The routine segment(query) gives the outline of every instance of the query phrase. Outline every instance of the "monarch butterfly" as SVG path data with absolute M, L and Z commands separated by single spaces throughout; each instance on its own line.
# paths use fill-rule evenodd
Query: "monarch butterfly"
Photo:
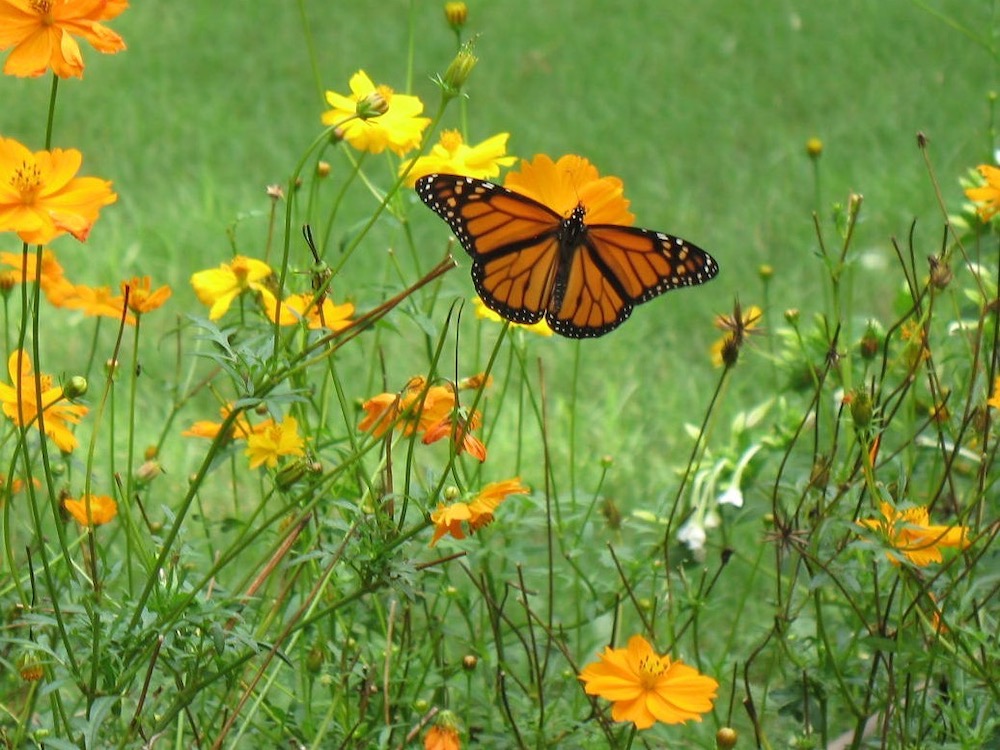
M 488 181 L 452 174 L 432 174 L 416 180 L 417 195 L 447 223 L 472 260 L 472 279 L 485 305 L 513 323 L 534 324 L 544 317 L 553 331 L 570 338 L 600 337 L 622 324 L 635 306 L 676 287 L 706 283 L 718 274 L 718 264 L 708 253 L 680 238 L 656 231 L 613 224 L 585 224 L 586 207 L 580 202 L 567 219 L 542 203 Z

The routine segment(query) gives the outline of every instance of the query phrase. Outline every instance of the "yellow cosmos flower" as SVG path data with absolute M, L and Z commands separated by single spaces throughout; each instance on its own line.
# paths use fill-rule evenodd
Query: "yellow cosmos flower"
M 862 526 L 874 530 L 884 537 L 894 551 L 887 551 L 886 555 L 893 564 L 899 565 L 899 554 L 915 565 L 921 567 L 942 561 L 941 547 L 962 548 L 968 547 L 967 528 L 963 526 L 929 525 L 929 513 L 927 507 L 914 507 L 898 510 L 885 501 L 879 505 L 883 519 L 866 519 L 859 521 Z
M 430 544 L 432 548 L 446 533 L 457 539 L 464 539 L 466 535 L 462 525 L 467 524 L 470 533 L 474 533 L 479 529 L 492 522 L 494 512 L 507 497 L 514 494 L 527 494 L 530 490 L 517 478 L 487 484 L 470 502 L 457 502 L 446 505 L 442 503 L 430 516 L 436 528 Z
M 39 407 L 45 411 L 44 418 L 45 434 L 52 439 L 62 452 L 67 453 L 75 449 L 79 443 L 67 424 L 78 424 L 88 411 L 87 407 L 64 402 L 63 388 L 53 385 L 51 375 L 40 375 L 41 402 L 36 399 L 35 376 L 29 354 L 20 349 L 9 355 L 8 369 L 13 385 L 0 383 L 0 399 L 3 411 L 10 419 L 21 426 L 38 424 Z M 21 402 L 18 404 L 18 382 L 21 390 Z
M 149 276 L 135 277 L 128 281 L 122 283 L 123 297 L 127 287 L 128 290 L 128 306 L 130 310 L 138 315 L 158 309 L 170 298 L 172 291 L 170 287 L 166 285 L 154 291 L 151 287 L 151 280 Z
M 266 293 L 267 289 L 261 282 L 272 274 L 271 268 L 262 261 L 238 255 L 234 257 L 230 263 L 222 263 L 219 268 L 200 271 L 192 275 L 191 282 L 195 292 L 201 302 L 210 307 L 209 320 L 216 320 L 222 317 L 229 308 L 235 297 L 248 289 Z
M 117 198 L 108 181 L 91 177 L 74 177 L 82 164 L 82 154 L 74 149 L 32 152 L 17 141 L 0 137 L 0 231 L 15 231 L 23 242 L 31 244 L 45 244 L 63 233 L 69 233 L 81 242 L 85 240 L 102 207 L 115 202 Z
M 588 224 L 608 224 L 631 225 L 636 217 L 628 210 L 629 203 L 623 196 L 623 183 L 618 177 L 600 177 L 596 168 L 585 158 L 575 155 L 564 155 L 554 162 L 548 155 L 536 155 L 532 161 L 522 161 L 520 171 L 508 173 L 504 182 L 505 187 L 547 205 L 562 216 L 568 218 L 577 205 L 582 203 L 586 209 L 586 220 Z
M 647 729 L 658 721 L 669 724 L 682 723 L 690 720 L 701 721 L 701 715 L 711 710 L 718 686 L 717 681 L 701 674 L 695 669 L 669 657 L 657 655 L 648 641 L 640 635 L 630 637 L 627 648 L 615 649 L 607 647 L 600 657 L 600 661 L 587 665 L 579 675 L 587 694 L 600 696 L 613 702 L 612 716 L 615 721 L 633 721 L 638 729 Z
M 996 409 L 1000 409 L 1000 377 L 997 377 L 994 383 L 993 392 L 987 403 L 988 406 Z
M 288 295 L 279 306 L 274 294 L 267 290 L 261 290 L 261 302 L 266 315 L 273 322 L 277 321 L 282 326 L 297 324 L 305 320 L 309 329 L 324 329 L 332 331 L 338 331 L 348 328 L 351 324 L 350 316 L 354 314 L 354 305 L 350 303 L 337 305 L 326 295 L 320 305 L 315 304 L 315 296 L 309 293 Z
M 435 173 L 450 173 L 482 179 L 491 179 L 499 176 L 501 167 L 511 166 L 517 157 L 505 155 L 509 133 L 501 133 L 491 137 L 474 146 L 465 144 L 460 133 L 454 130 L 444 130 L 441 135 L 438 143 L 433 146 L 429 154 L 413 160 L 407 160 L 401 166 L 399 171 L 400 175 L 413 163 L 404 183 L 411 188 L 420 177 Z
M 0 0 L 0 50 L 14 47 L 3 69 L 4 74 L 23 77 L 41 76 L 50 68 L 57 77 L 82 77 L 84 66 L 82 54 L 76 36 L 84 39 L 101 53 L 115 53 L 125 49 L 125 44 L 121 37 L 99 22 L 114 18 L 128 7 L 127 0 Z
M 529 331 L 538 335 L 548 337 L 553 335 L 553 331 L 544 318 L 533 324 L 525 324 L 510 322 L 510 328 L 520 328 Z M 499 314 L 488 308 L 479 296 L 472 299 L 475 306 L 475 313 L 477 318 L 501 323 L 505 320 Z
M 393 93 L 392 89 L 384 85 L 376 86 L 363 71 L 359 71 L 351 77 L 349 84 L 351 93 L 346 96 L 330 91 L 326 91 L 326 101 L 333 108 L 322 115 L 322 122 L 326 125 L 337 125 L 338 135 L 359 150 L 378 154 L 388 148 L 400 156 L 420 146 L 421 134 L 430 122 L 429 118 L 419 116 L 423 110 L 423 104 L 418 97 Z
M 115 518 L 117 514 L 117 503 L 109 496 L 87 495 L 78 500 L 69 498 L 63 501 L 63 506 L 81 526 L 96 526 L 106 524 Z
M 965 189 L 965 194 L 972 201 L 979 204 L 977 210 L 981 219 L 985 222 L 990 220 L 1000 209 L 1000 168 L 988 165 L 981 165 L 976 168 L 987 183 L 983 186 Z
M 298 433 L 297 419 L 287 415 L 280 424 L 271 420 L 257 428 L 247 439 L 246 455 L 248 456 L 250 468 L 256 468 L 264 464 L 271 468 L 277 467 L 279 457 L 291 455 L 298 456 L 305 456 L 305 441 Z

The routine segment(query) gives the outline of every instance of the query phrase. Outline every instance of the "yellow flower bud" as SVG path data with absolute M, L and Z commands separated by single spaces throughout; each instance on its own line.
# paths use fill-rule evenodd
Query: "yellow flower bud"
M 808 156 L 813 159 L 817 159 L 822 154 L 823 148 L 823 143 L 818 137 L 812 137 L 807 140 L 806 147 L 806 151 Z
M 445 17 L 449 25 L 457 32 L 467 23 L 468 11 L 466 3 L 462 2 L 446 2 L 444 6 Z

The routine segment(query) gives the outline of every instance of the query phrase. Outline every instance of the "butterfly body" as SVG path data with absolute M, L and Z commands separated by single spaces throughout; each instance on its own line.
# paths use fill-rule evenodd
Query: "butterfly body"
M 585 224 L 586 208 L 580 203 L 566 218 L 540 202 L 487 181 L 457 175 L 435 174 L 417 179 L 416 188 L 421 199 L 447 222 L 460 243 L 473 260 L 472 279 L 486 306 L 515 323 L 532 324 L 544 319 L 554 331 L 570 338 L 598 337 L 614 329 L 628 318 L 634 306 L 676 287 L 705 283 L 718 273 L 718 265 L 709 254 L 682 239 L 651 230 L 613 224 Z

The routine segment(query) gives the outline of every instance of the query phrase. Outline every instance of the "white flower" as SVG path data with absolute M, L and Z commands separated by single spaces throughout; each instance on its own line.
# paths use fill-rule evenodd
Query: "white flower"
M 744 503 L 744 498 L 740 487 L 742 480 L 742 476 L 747 466 L 752 458 L 761 448 L 761 444 L 754 444 L 742 454 L 732 474 L 729 485 L 725 491 L 717 498 L 717 504 L 728 504 L 738 508 L 742 507 Z
M 677 539 L 688 547 L 689 550 L 696 553 L 704 549 L 704 546 L 707 539 L 707 534 L 699 518 L 694 514 L 681 527 L 677 533 Z

